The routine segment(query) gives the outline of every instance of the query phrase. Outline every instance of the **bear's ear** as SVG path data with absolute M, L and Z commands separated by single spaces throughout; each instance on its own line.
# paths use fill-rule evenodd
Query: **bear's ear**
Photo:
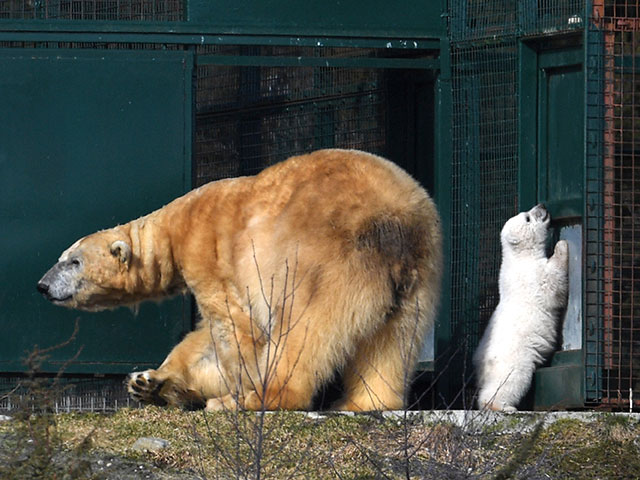
M 131 249 L 129 245 L 125 242 L 121 240 L 116 240 L 111 244 L 110 250 L 111 254 L 119 259 L 121 263 L 128 265 L 131 257 Z

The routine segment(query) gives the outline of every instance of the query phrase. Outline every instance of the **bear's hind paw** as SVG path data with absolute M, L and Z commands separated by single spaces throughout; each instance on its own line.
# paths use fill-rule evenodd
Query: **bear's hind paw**
M 244 408 L 244 396 L 236 396 L 229 394 L 220 397 L 209 398 L 206 402 L 205 410 L 211 412 L 218 411 L 222 411 L 235 410 L 239 408 L 242 409 Z

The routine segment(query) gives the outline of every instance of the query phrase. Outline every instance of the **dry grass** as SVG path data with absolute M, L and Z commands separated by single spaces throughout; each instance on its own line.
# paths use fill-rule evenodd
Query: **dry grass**
M 61 414 L 53 416 L 54 436 L 60 439 L 52 454 L 66 459 L 80 457 L 92 466 L 82 471 L 85 478 L 137 478 L 132 470 L 148 464 L 147 478 L 302 478 L 306 479 L 407 478 L 545 478 L 564 479 L 635 478 L 640 470 L 640 425 L 636 419 L 603 414 L 593 421 L 560 420 L 548 426 L 531 429 L 530 418 L 520 429 L 517 417 L 507 417 L 509 425 L 489 425 L 484 429 L 464 429 L 444 421 L 435 423 L 419 417 L 396 417 L 331 415 L 320 417 L 293 412 L 267 413 L 259 424 L 257 413 L 227 412 L 209 414 L 154 407 L 141 409 L 123 409 L 114 414 Z M 136 439 L 143 436 L 168 439 L 171 446 L 158 452 L 136 452 L 132 447 Z M 17 420 L 0 423 L 0 439 L 12 438 L 20 429 Z M 262 425 L 263 456 L 256 467 L 254 442 L 256 425 Z M 0 440 L 0 457 L 10 455 L 16 443 Z M 22 452 L 23 461 L 29 462 L 28 453 Z M 48 478 L 66 478 L 62 474 Z

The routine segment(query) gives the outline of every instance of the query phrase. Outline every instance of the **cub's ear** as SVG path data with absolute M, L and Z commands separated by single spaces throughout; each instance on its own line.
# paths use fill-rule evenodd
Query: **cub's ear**
M 505 233 L 507 234 L 503 234 L 503 238 L 509 245 L 514 246 L 518 245 L 519 244 L 521 240 L 518 236 L 511 233 Z
M 131 257 L 131 247 L 125 242 L 121 240 L 117 240 L 112 243 L 110 250 L 111 254 L 119 259 L 121 263 L 128 265 Z

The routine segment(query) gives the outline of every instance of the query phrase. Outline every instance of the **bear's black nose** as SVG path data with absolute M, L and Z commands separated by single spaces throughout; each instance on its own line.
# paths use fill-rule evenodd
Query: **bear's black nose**
M 37 285 L 37 289 L 45 298 L 50 299 L 49 285 L 43 281 L 39 281 Z

